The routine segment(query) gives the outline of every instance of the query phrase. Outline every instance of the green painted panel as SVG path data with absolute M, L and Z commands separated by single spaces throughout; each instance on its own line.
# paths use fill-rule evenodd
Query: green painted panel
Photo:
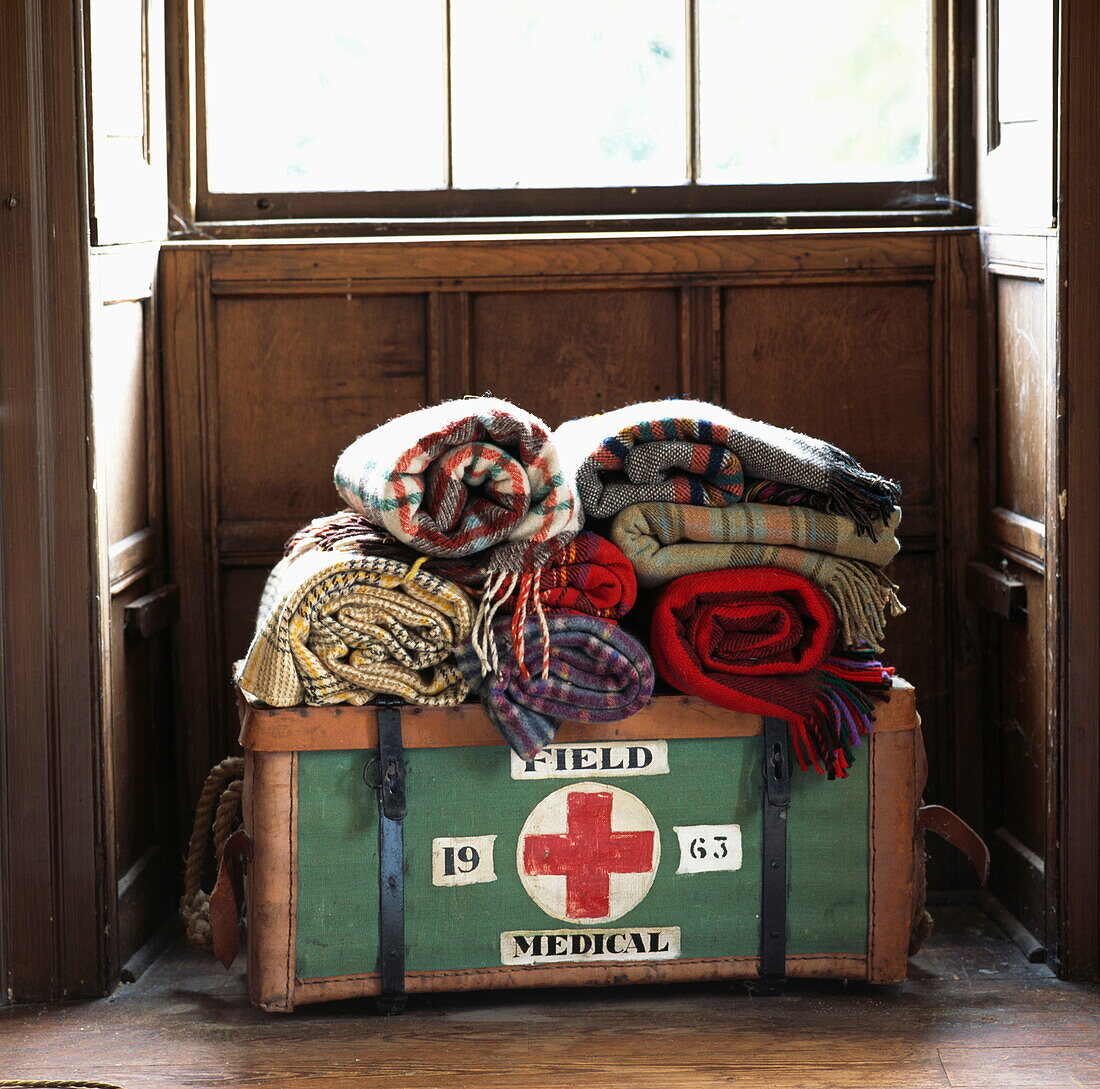
M 525 891 L 517 870 L 516 841 L 532 808 L 553 791 L 592 780 L 512 780 L 507 749 L 495 747 L 412 750 L 407 754 L 409 813 L 405 821 L 407 969 L 459 969 L 499 966 L 502 931 L 588 929 L 547 915 Z M 650 810 L 660 833 L 660 862 L 651 888 L 637 906 L 604 928 L 680 927 L 682 958 L 757 954 L 759 927 L 761 797 L 760 742 L 758 737 L 669 741 L 669 774 L 605 777 L 597 781 L 631 792 Z M 299 755 L 299 815 L 297 971 L 302 980 L 377 971 L 377 801 L 363 779 L 363 767 L 374 753 L 363 751 L 306 752 Z M 868 841 L 867 764 L 865 752 L 848 780 L 827 782 L 811 772 L 794 774 L 789 821 L 789 953 L 838 955 L 866 953 Z M 676 874 L 680 853 L 674 826 L 736 823 L 741 829 L 744 862 L 737 871 Z M 495 835 L 495 881 L 451 887 L 432 884 L 433 838 Z

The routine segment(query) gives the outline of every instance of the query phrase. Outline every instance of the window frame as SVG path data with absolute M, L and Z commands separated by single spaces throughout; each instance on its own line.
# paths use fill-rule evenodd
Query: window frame
M 930 136 L 931 178 L 898 181 L 752 184 L 698 184 L 692 181 L 673 186 L 592 188 L 213 193 L 206 184 L 205 109 L 203 71 L 203 0 L 169 0 L 170 11 L 169 92 L 171 234 L 176 237 L 331 236 L 623 230 L 772 229 L 787 227 L 888 226 L 953 226 L 973 223 L 973 134 L 970 79 L 973 54 L 972 0 L 932 0 L 932 83 Z M 695 0 L 688 4 L 689 79 L 695 87 Z M 693 176 L 697 154 L 696 94 L 689 96 L 689 134 Z

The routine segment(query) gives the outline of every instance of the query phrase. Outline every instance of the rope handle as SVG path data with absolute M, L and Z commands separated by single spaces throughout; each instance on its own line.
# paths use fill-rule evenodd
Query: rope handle
M 213 935 L 210 922 L 209 895 L 201 886 L 204 865 L 212 837 L 215 861 L 219 863 L 227 839 L 241 823 L 241 802 L 243 786 L 244 762 L 243 757 L 227 757 L 212 768 L 206 779 L 197 804 L 194 824 L 189 843 L 184 872 L 184 889 L 180 904 L 180 913 L 185 925 L 188 942 L 208 952 L 214 952 Z

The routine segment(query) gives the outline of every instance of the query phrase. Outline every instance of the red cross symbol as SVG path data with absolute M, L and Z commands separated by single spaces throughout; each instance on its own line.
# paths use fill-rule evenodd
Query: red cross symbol
M 567 832 L 563 834 L 530 834 L 524 839 L 523 860 L 526 872 L 531 875 L 564 875 L 566 879 L 566 914 L 568 918 L 597 919 L 610 915 L 610 874 L 615 873 L 648 873 L 653 866 L 654 836 L 653 831 L 613 832 L 611 821 L 613 797 L 608 792 L 575 792 L 567 795 Z

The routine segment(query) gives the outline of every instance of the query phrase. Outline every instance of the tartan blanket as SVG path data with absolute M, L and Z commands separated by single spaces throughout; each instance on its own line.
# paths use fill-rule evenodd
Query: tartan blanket
M 546 679 L 538 675 L 542 654 L 538 619 L 527 619 L 524 631 L 528 670 L 525 678 L 514 655 L 510 621 L 496 621 L 491 633 L 497 644 L 499 659 L 497 670 L 484 676 L 482 664 L 472 645 L 459 648 L 455 659 L 471 689 L 478 693 L 489 718 L 515 752 L 527 760 L 537 754 L 553 737 L 562 721 L 599 722 L 618 721 L 635 713 L 649 702 L 654 682 L 653 667 L 647 652 L 634 638 L 612 622 L 591 616 L 557 613 L 548 615 L 542 637 L 549 644 L 549 667 Z
M 525 410 L 497 398 L 479 397 L 446 402 L 400 416 L 358 438 L 340 455 L 334 473 L 337 490 L 352 508 L 397 539 L 428 555 L 463 557 L 505 542 L 520 543 L 510 556 L 498 551 L 494 558 L 504 570 L 538 565 L 545 559 L 539 547 L 559 535 L 574 534 L 580 527 L 581 511 L 571 484 L 566 482 L 547 425 Z
M 553 433 L 566 473 L 574 479 L 586 513 L 595 517 L 611 517 L 630 504 L 645 502 L 674 502 L 716 507 L 727 506 L 743 497 L 744 476 L 820 493 L 832 513 L 847 515 L 868 535 L 876 523 L 886 520 L 901 495 L 898 485 L 863 469 L 851 456 L 833 445 L 795 432 L 739 417 L 719 406 L 698 401 L 674 399 L 637 404 L 564 423 Z
M 900 508 L 894 508 L 886 522 L 875 525 L 873 536 L 864 536 L 852 519 L 797 506 L 778 506 L 766 503 L 745 503 L 723 508 L 708 508 L 669 503 L 644 503 L 625 508 L 612 522 L 610 535 L 635 568 L 641 587 L 652 588 L 684 575 L 727 568 L 774 566 L 793 571 L 818 584 L 825 591 L 837 616 L 841 641 L 846 646 L 864 644 L 881 651 L 887 614 L 897 615 L 904 611 L 892 583 L 882 571 L 900 549 L 896 533 L 901 517 Z
M 453 650 L 470 639 L 474 608 L 461 588 L 419 568 L 423 560 L 408 564 L 384 557 L 312 550 L 277 563 L 265 586 L 255 634 L 237 681 L 248 694 L 270 706 L 364 704 L 380 693 L 396 695 L 411 703 L 432 706 L 457 704 L 465 698 L 469 687 L 454 662 Z
M 887 699 L 892 671 L 873 659 L 870 652 L 835 652 L 836 619 L 824 591 L 802 576 L 773 566 L 702 573 L 675 579 L 660 593 L 650 630 L 653 659 L 660 676 L 681 691 L 702 697 L 719 706 L 787 720 L 793 749 L 803 770 L 811 765 L 831 778 L 845 777 L 861 737 L 873 728 L 873 699 Z
M 539 596 L 546 609 L 565 610 L 618 621 L 636 604 L 637 580 L 633 566 L 618 547 L 595 533 L 583 531 L 563 548 L 541 571 Z

